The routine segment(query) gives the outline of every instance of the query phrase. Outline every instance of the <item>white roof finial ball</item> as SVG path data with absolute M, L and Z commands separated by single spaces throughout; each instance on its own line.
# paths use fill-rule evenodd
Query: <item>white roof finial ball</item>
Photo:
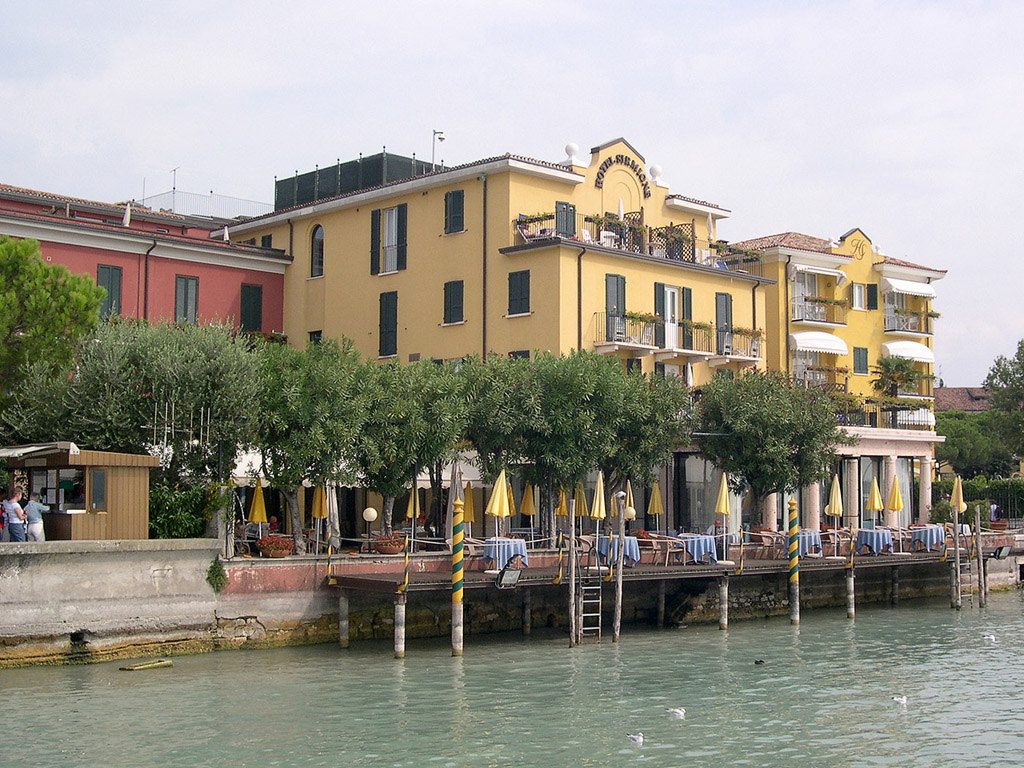
M 565 147 L 565 151 L 568 157 L 574 157 L 578 154 L 579 150 L 579 146 L 575 143 L 569 142 Z
M 654 181 L 658 183 L 658 181 L 662 175 L 662 169 L 660 165 L 656 164 L 652 164 L 649 169 L 649 174 Z

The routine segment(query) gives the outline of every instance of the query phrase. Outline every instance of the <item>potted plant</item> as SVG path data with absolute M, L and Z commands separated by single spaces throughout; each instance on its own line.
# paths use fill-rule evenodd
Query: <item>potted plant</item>
M 405 535 L 397 531 L 393 531 L 389 534 L 375 534 L 371 541 L 372 546 L 375 551 L 380 554 L 387 554 L 391 555 L 400 553 L 405 549 L 406 543 L 406 539 Z
M 275 536 L 269 535 L 256 540 L 256 546 L 264 557 L 284 557 L 293 554 L 294 550 L 294 542 L 290 537 L 284 536 Z

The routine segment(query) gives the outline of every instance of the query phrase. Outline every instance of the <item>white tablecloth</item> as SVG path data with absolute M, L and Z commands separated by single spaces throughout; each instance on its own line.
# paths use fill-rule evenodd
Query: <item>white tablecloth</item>
M 494 560 L 496 569 L 502 569 L 513 556 L 520 555 L 524 567 L 528 565 L 526 543 L 521 539 L 495 538 L 485 540 L 484 553 L 485 559 Z
M 625 536 L 624 560 L 631 564 L 636 564 L 640 558 L 640 552 L 637 537 L 633 536 Z M 602 562 L 607 562 L 609 546 L 609 536 L 602 536 L 597 543 L 598 553 Z M 616 534 L 611 541 L 611 556 L 613 560 L 617 557 L 618 543 L 618 537 Z

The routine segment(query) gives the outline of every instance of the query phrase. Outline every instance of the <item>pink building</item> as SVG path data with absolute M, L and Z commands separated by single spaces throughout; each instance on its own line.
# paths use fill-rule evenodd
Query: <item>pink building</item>
M 0 184 L 0 235 L 38 240 L 44 260 L 65 265 L 74 274 L 87 274 L 108 291 L 101 313 L 160 322 L 197 323 L 228 322 L 247 331 L 281 332 L 283 325 L 283 274 L 291 258 L 271 243 L 241 244 L 224 241 L 218 229 L 224 222 L 144 209 L 125 203 L 112 204 L 95 202 Z

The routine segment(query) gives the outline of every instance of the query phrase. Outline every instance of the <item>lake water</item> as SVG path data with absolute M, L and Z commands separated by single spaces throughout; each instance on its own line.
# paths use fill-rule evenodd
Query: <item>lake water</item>
M 394 661 L 389 644 L 357 643 L 346 651 L 331 645 L 174 658 L 174 668 L 137 672 L 118 672 L 118 664 L 0 671 L 4 715 L 0 729 L 0 766 L 474 766 L 815 766 L 1020 766 L 1024 761 L 1024 666 L 1016 662 L 1024 621 L 1022 592 L 993 593 L 986 609 L 949 610 L 948 601 L 906 603 L 896 608 L 859 606 L 856 621 L 846 620 L 844 609 L 804 612 L 799 628 L 782 619 L 734 623 L 726 633 L 710 626 L 665 630 L 625 627 L 621 642 L 569 649 L 563 634 L 466 638 L 465 657 L 453 660 L 445 642 L 410 640 L 405 661 Z M 646 735 L 643 747 L 634 746 L 625 735 L 641 731 Z M 687 719 L 677 721 L 664 710 L 684 706 Z M 906 707 L 892 701 L 894 694 L 907 696 Z

